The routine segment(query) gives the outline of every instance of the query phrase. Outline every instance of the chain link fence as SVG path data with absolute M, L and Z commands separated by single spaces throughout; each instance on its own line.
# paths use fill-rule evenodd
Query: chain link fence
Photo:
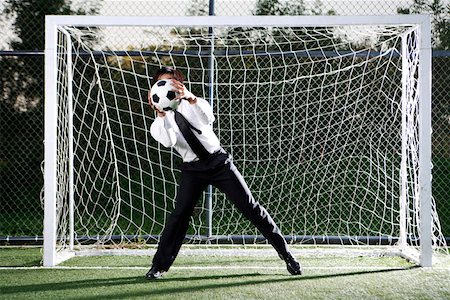
M 0 236 L 1 242 L 6 244 L 25 240 L 30 243 L 40 243 L 43 229 L 43 206 L 40 195 L 43 183 L 42 171 L 43 151 L 43 96 L 44 42 L 43 37 L 44 15 L 49 14 L 143 15 L 147 16 L 166 15 L 176 16 L 193 15 L 209 15 L 209 1 L 196 0 L 138 1 L 126 1 L 116 0 L 90 1 L 72 0 L 69 5 L 63 1 L 13 0 L 0 0 L 0 24 L 0 68 L 1 72 L 0 127 Z M 420 1 L 396 0 L 343 0 L 339 1 L 313 0 L 280 1 L 274 0 L 259 1 L 243 0 L 214 0 L 214 14 L 224 16 L 250 15 L 264 12 L 274 14 L 308 14 L 363 15 L 394 14 L 398 12 L 434 12 L 434 20 L 446 20 L 448 26 L 450 1 L 440 1 L 442 10 L 420 7 L 416 6 Z M 448 39 L 434 39 L 440 49 L 433 52 L 433 194 L 441 220 L 442 230 L 445 236 L 450 237 L 450 177 L 450 55 Z

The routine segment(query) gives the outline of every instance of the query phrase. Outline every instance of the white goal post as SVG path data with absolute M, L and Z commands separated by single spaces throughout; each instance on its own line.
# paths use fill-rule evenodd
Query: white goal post
M 389 16 L 340 16 L 162 17 L 82 16 L 46 16 L 45 59 L 44 266 L 53 266 L 85 245 L 97 245 L 156 242 L 166 217 L 170 213 L 176 191 L 176 168 L 177 154 L 158 145 L 148 134 L 153 115 L 145 104 L 152 73 L 156 67 L 167 65 L 179 68 L 187 77 L 186 85 L 198 95 L 210 101 L 216 114 L 216 132 L 240 167 L 255 197 L 267 207 L 291 243 L 306 244 L 333 243 L 351 245 L 389 244 L 400 254 L 425 267 L 432 266 L 433 248 L 445 245 L 431 193 L 431 52 L 430 17 L 426 15 L 393 15 Z M 188 240 L 200 243 L 259 243 L 263 241 L 234 209 L 227 207 L 220 194 L 210 190 L 200 202 Z M 131 49 L 111 49 L 111 45 L 101 46 L 105 27 L 113 36 L 119 36 L 122 28 L 129 28 L 122 38 L 135 31 L 149 39 L 130 38 Z

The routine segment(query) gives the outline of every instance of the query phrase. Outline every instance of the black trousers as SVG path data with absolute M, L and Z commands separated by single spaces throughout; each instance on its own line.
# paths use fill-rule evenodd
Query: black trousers
M 242 176 L 238 171 L 226 152 L 221 151 L 204 161 L 199 161 L 188 163 L 183 163 L 181 167 L 181 177 L 174 210 L 169 217 L 166 224 L 159 242 L 158 248 L 153 258 L 153 265 L 158 267 L 160 270 L 167 271 L 173 263 L 180 249 L 188 229 L 190 218 L 197 203 L 203 192 L 210 184 L 217 188 L 226 195 L 228 199 L 232 202 L 245 217 L 251 221 L 275 249 L 281 257 L 285 257 L 288 253 L 287 244 L 278 227 L 274 222 L 264 207 L 254 200 Z

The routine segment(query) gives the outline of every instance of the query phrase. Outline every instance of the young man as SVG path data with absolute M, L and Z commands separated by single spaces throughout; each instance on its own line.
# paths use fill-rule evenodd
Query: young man
M 226 195 L 229 200 L 236 206 L 243 215 L 253 223 L 275 249 L 281 258 L 285 261 L 288 271 L 293 275 L 302 275 L 302 267 L 288 249 L 287 244 L 278 227 L 265 209 L 252 196 L 243 178 L 234 165 L 231 158 L 222 147 L 211 126 L 215 119 L 211 107 L 207 101 L 197 97 L 187 90 L 183 84 L 184 76 L 180 71 L 168 67 L 164 67 L 157 71 L 153 78 L 154 82 L 164 79 L 172 79 L 181 100 L 175 111 L 160 111 L 153 107 L 149 93 L 149 104 L 155 109 L 157 116 L 150 129 L 154 139 L 166 147 L 173 147 L 181 156 L 183 160 L 181 167 L 181 177 L 174 210 L 168 219 L 159 242 L 158 248 L 153 258 L 152 266 L 146 275 L 146 279 L 156 279 L 169 269 L 173 263 L 179 251 L 188 229 L 190 217 L 198 200 L 208 185 L 213 185 Z M 196 148 L 183 127 L 188 127 L 192 131 L 204 150 L 199 152 Z M 188 126 L 179 123 L 182 116 L 189 122 Z

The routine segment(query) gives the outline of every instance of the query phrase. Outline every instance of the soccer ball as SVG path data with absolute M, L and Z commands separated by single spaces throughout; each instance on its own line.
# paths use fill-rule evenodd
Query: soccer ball
M 180 101 L 180 99 L 176 99 L 178 96 L 178 92 L 174 91 L 175 89 L 173 85 L 173 81 L 169 79 L 166 79 L 157 81 L 152 87 L 151 90 L 151 101 L 155 108 L 156 108 L 160 111 L 164 111 L 173 110 L 177 108 Z

